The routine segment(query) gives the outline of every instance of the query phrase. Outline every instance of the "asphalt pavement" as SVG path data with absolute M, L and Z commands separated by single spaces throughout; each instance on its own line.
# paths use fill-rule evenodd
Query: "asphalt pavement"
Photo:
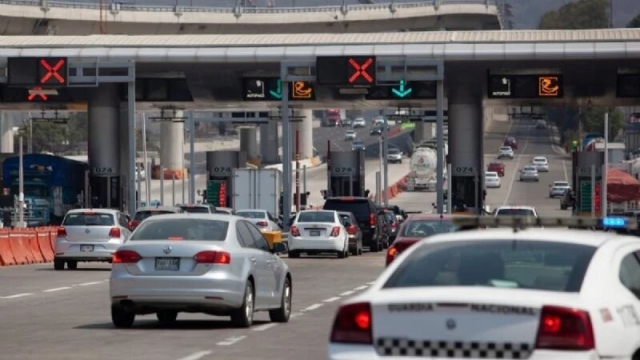
M 236 329 L 231 327 L 227 319 L 196 314 L 180 314 L 176 325 L 160 326 L 153 316 L 139 316 L 133 329 L 116 331 L 111 324 L 108 291 L 109 265 L 80 264 L 78 271 L 54 271 L 51 264 L 5 267 L 0 268 L 0 360 L 31 360 L 35 359 L 64 360 L 75 358 L 85 360 L 123 358 L 129 360 L 257 360 L 272 359 L 289 360 L 308 359 L 313 360 L 326 358 L 326 346 L 332 321 L 338 304 L 343 300 L 367 288 L 384 269 L 384 252 L 342 259 L 317 257 L 285 260 L 290 267 L 293 280 L 293 316 L 288 324 L 272 324 L 265 313 L 257 313 L 255 326 L 250 329 Z M 507 162 L 507 172 L 501 189 L 489 190 L 489 202 L 495 204 L 511 204 L 534 205 L 547 216 L 557 211 L 558 200 L 547 200 L 547 182 L 563 178 L 562 157 L 554 152 L 547 132 L 535 130 L 527 123 L 505 123 L 495 123 L 485 138 L 488 161 L 492 158 L 507 132 L 517 137 L 521 146 L 516 159 Z M 512 180 L 515 169 L 524 166 L 534 155 L 547 155 L 551 163 L 551 173 L 541 175 L 544 180 L 537 184 L 522 184 Z M 435 193 L 404 193 L 390 202 L 411 209 L 410 205 L 430 204 Z M 314 179 L 326 180 L 326 172 L 319 169 Z M 399 170 L 389 174 L 402 174 Z

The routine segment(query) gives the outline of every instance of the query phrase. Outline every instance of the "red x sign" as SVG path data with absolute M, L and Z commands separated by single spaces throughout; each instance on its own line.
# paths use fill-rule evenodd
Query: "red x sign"
M 374 77 L 375 75 L 373 72 L 370 74 L 368 69 L 373 65 L 373 69 L 375 72 L 374 58 L 370 57 L 359 61 L 353 58 L 349 58 L 348 62 L 350 66 L 353 73 L 349 79 L 349 83 L 353 84 L 356 83 L 373 84 L 375 81 Z
M 62 69 L 66 69 L 65 65 L 66 63 L 65 59 L 58 59 L 53 65 L 49 61 L 49 59 L 40 59 L 40 65 L 44 71 L 40 79 L 39 84 L 48 84 L 52 82 L 56 84 L 65 84 L 66 80 L 65 77 L 61 73 Z
M 39 96 L 41 101 L 47 101 L 48 99 L 47 95 L 37 91 L 42 91 L 42 88 L 38 87 L 34 87 L 32 90 L 35 92 L 29 94 L 28 97 L 28 101 L 33 101 Z

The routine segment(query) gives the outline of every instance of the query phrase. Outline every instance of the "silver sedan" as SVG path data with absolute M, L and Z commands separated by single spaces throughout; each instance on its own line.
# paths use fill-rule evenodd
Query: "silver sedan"
M 110 282 L 111 315 L 114 326 L 118 328 L 128 328 L 132 326 L 136 315 L 156 313 L 158 320 L 164 323 L 176 321 L 179 312 L 203 313 L 218 316 L 230 316 L 234 325 L 240 327 L 251 327 L 255 311 L 268 311 L 272 322 L 288 322 L 291 313 L 292 281 L 288 266 L 276 255 L 285 249 L 282 244 L 277 242 L 272 250 L 261 233 L 253 223 L 241 217 L 218 214 L 172 214 L 151 217 L 143 221 L 124 244 L 114 254 Z

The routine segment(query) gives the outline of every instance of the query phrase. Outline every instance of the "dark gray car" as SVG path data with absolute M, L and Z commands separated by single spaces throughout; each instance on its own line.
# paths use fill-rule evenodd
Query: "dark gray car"
M 349 250 L 350 254 L 354 256 L 361 255 L 363 246 L 362 233 L 358 225 L 357 219 L 356 219 L 354 214 L 350 212 L 338 212 L 339 217 L 342 224 L 345 228 L 349 236 Z

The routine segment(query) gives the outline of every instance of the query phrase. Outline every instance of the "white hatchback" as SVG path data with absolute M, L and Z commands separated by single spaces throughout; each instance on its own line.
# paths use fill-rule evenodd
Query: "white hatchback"
M 348 247 L 349 240 L 349 235 L 341 221 L 337 211 L 329 210 L 306 210 L 298 213 L 290 230 L 288 242 L 289 250 L 288 254 L 289 258 L 298 258 L 302 252 L 308 255 L 313 255 L 323 253 L 336 253 L 339 258 L 344 258 L 349 256 Z
M 536 168 L 538 172 L 549 172 L 549 165 L 548 161 L 546 157 L 535 157 L 532 161 L 532 165 Z
M 486 188 L 499 188 L 501 187 L 501 183 L 500 178 L 497 172 L 486 172 L 485 175 L 485 184 Z
M 512 148 L 508 146 L 504 146 L 499 148 L 498 159 L 506 158 L 511 159 L 515 158 L 514 157 L 514 152 Z

